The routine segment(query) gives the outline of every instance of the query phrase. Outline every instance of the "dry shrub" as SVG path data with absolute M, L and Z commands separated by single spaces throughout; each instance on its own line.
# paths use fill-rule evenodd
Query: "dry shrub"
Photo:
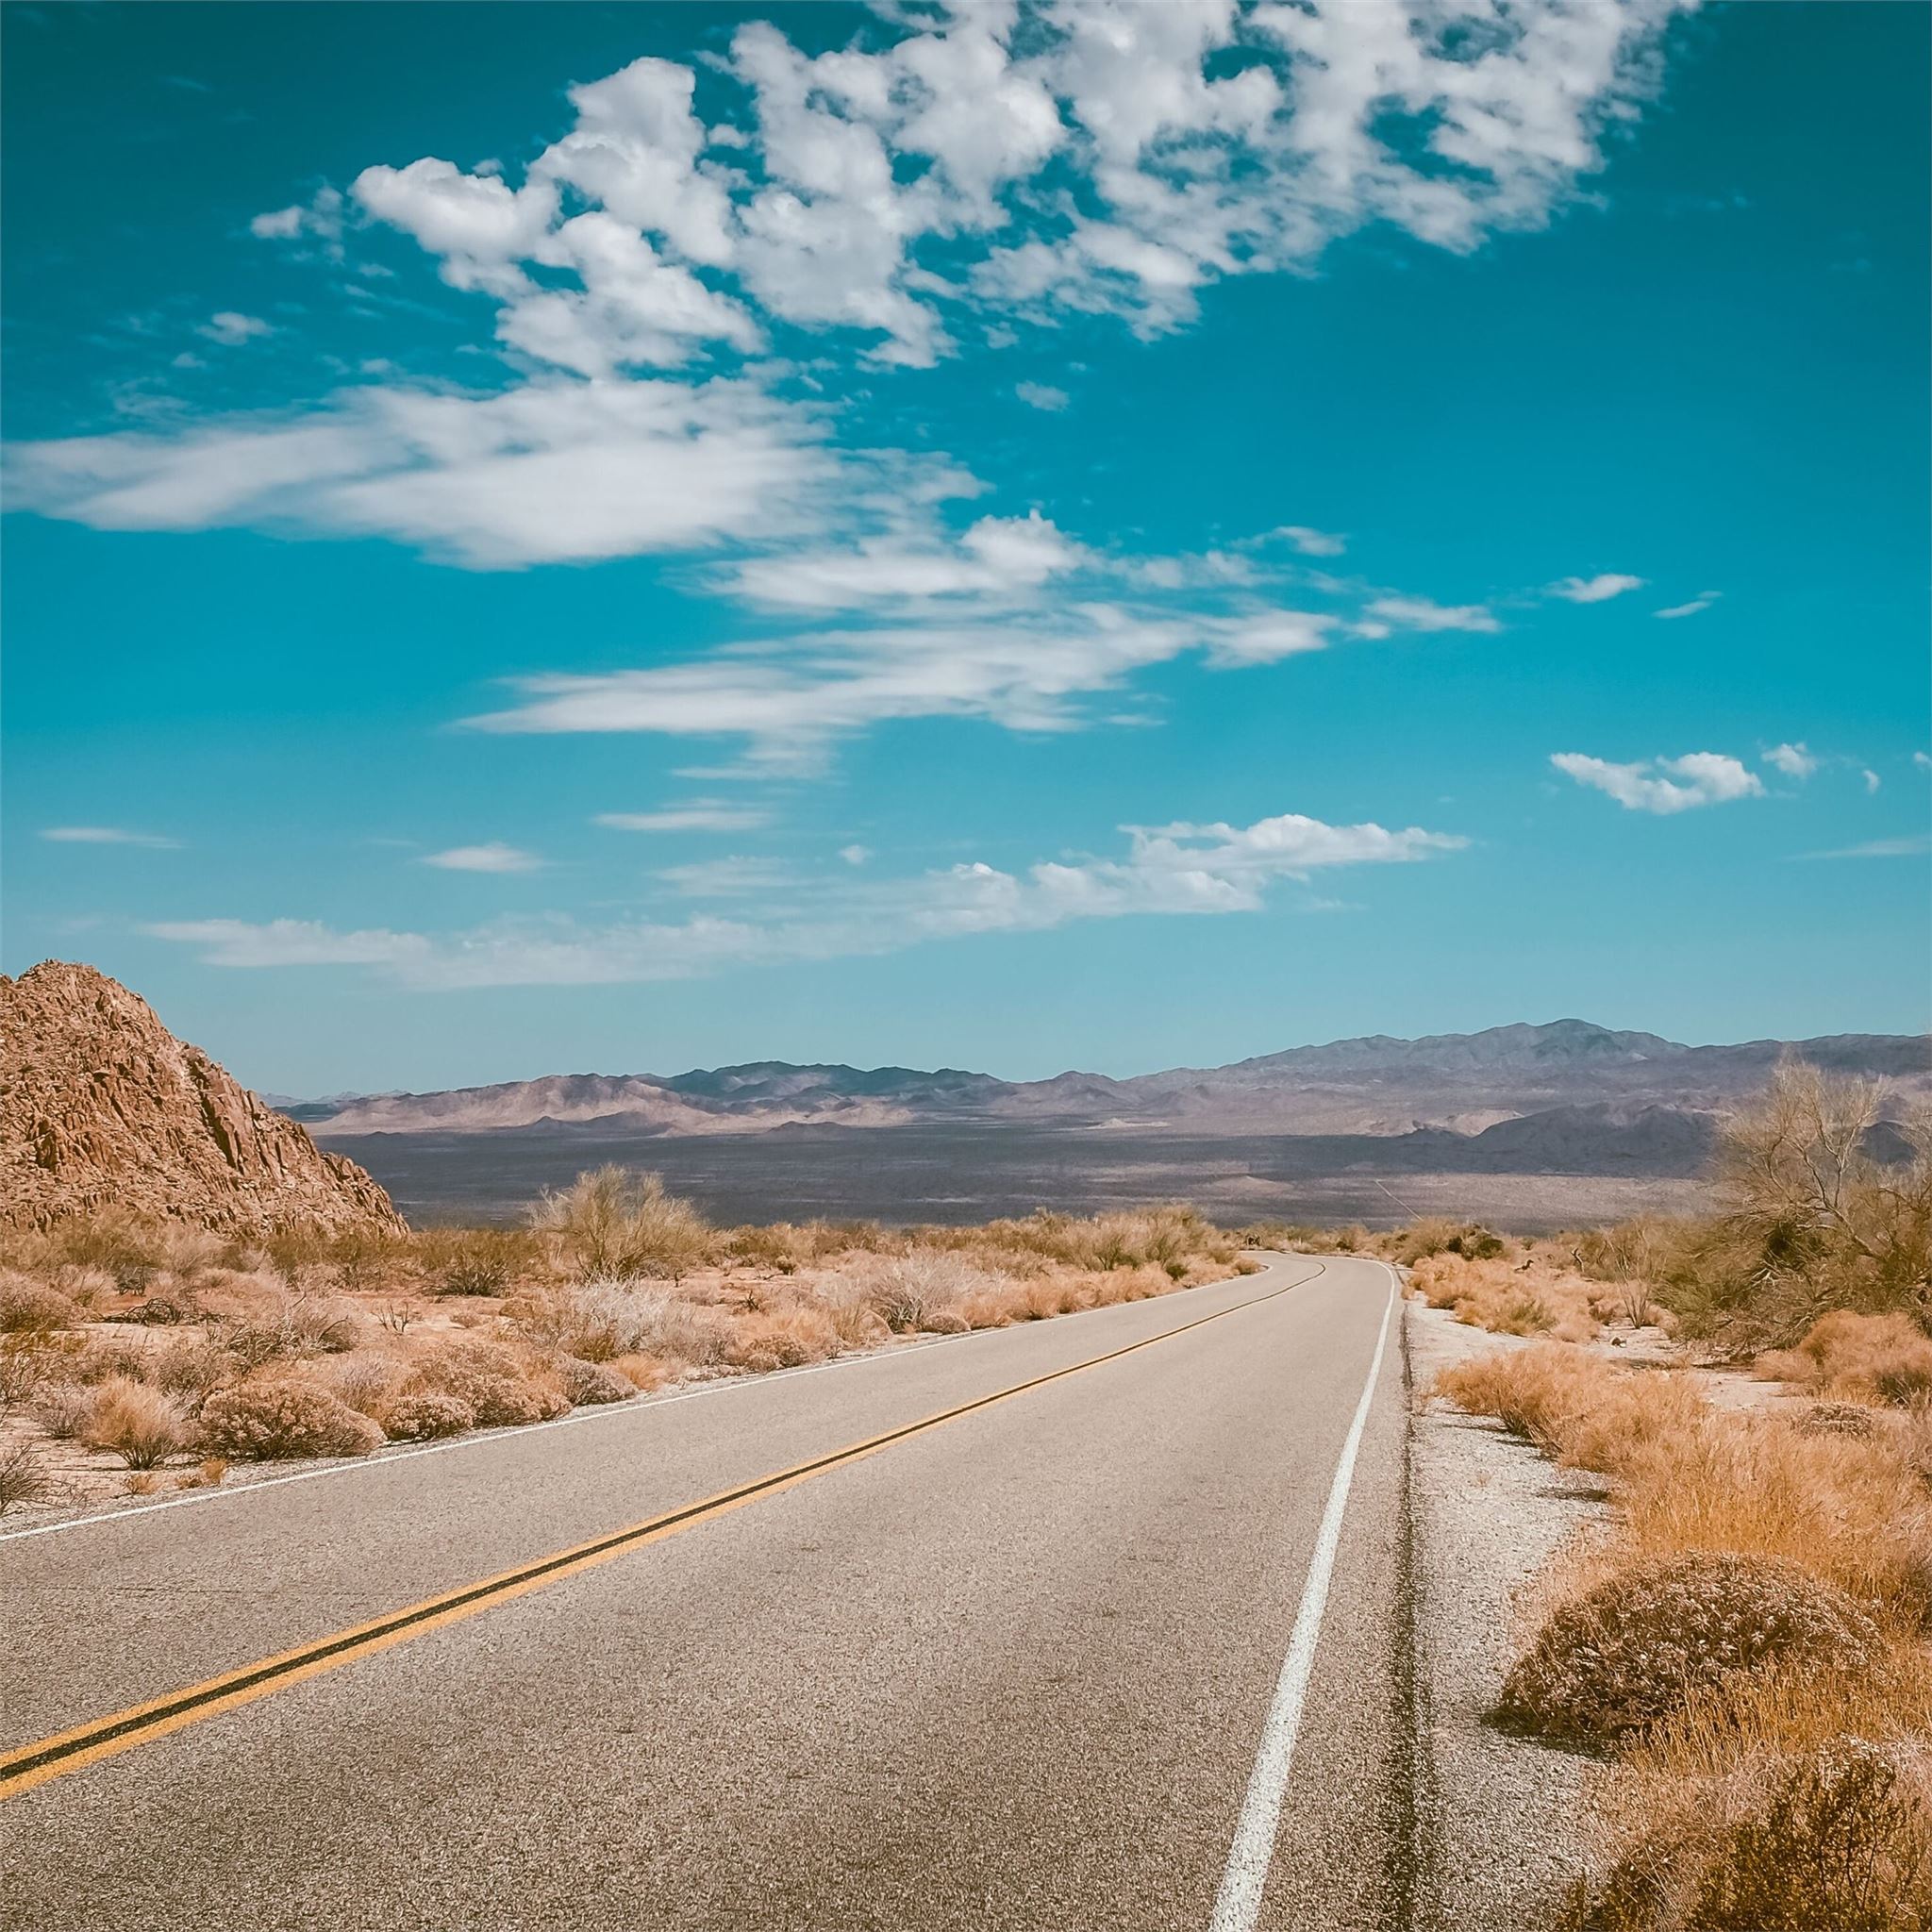
M 1593 1310 L 1591 1285 L 1572 1273 L 1533 1262 L 1527 1270 L 1506 1259 L 1475 1257 L 1446 1250 L 1420 1258 L 1411 1269 L 1410 1282 L 1431 1307 L 1449 1309 L 1465 1324 L 1524 1337 L 1542 1335 L 1568 1341 L 1587 1341 L 1597 1333 L 1602 1318 Z
M 318 1370 L 328 1388 L 351 1407 L 382 1423 L 386 1419 L 391 1400 L 408 1372 L 406 1365 L 384 1355 L 356 1353 L 333 1358 Z
M 739 1324 L 723 1357 L 728 1365 L 754 1373 L 804 1366 L 829 1358 L 840 1351 L 838 1332 L 828 1316 L 802 1305 L 749 1317 Z
M 1558 1445 L 1558 1425 L 1565 1417 L 1584 1411 L 1597 1397 L 1610 1372 L 1575 1350 L 1555 1343 L 1526 1349 L 1486 1353 L 1441 1370 L 1435 1378 L 1432 1391 L 1472 1413 L 1491 1415 L 1509 1429 L 1553 1450 Z
M 1857 1709 L 1871 1695 L 1840 1698 L 1830 1679 L 1769 1671 L 1737 1682 L 1735 1698 L 1703 1696 L 1698 1713 L 1659 1727 L 1657 1746 L 1639 1750 L 1620 1799 L 1616 1854 L 1600 1886 L 1580 1886 L 1563 1923 L 1566 1932 L 1920 1932 L 1932 1922 L 1932 1775 L 1923 1738 L 1929 1712 L 1920 1709 L 1918 1737 L 1904 1734 L 1898 1713 Z M 1779 1720 L 1758 1723 L 1772 1698 L 1784 1707 Z M 1867 1673 L 1865 1685 L 1898 1688 L 1878 1673 Z M 1853 1727 L 1817 1733 L 1817 1724 L 1836 1719 Z
M 157 1350 L 130 1336 L 91 1337 L 82 1348 L 69 1358 L 68 1366 L 72 1380 L 92 1386 L 118 1375 L 141 1381 L 149 1375 L 158 1358 Z
M 729 1317 L 675 1291 L 623 1278 L 598 1278 L 511 1303 L 505 1310 L 539 1346 L 600 1363 L 623 1355 L 647 1352 L 677 1355 L 697 1365 L 723 1360 L 730 1341 Z
M 961 1303 L 969 1296 L 996 1286 L 999 1279 L 953 1253 L 918 1247 L 902 1256 L 871 1257 L 851 1274 L 878 1317 L 894 1332 L 908 1332 L 929 1327 L 934 1317 L 958 1314 Z
M 50 1438 L 65 1441 L 77 1438 L 80 1434 L 94 1397 L 95 1390 L 81 1384 L 66 1382 L 51 1382 L 42 1385 L 35 1393 L 29 1410 Z
M 396 1441 L 421 1441 L 458 1436 L 476 1426 L 476 1414 L 470 1405 L 458 1397 L 425 1389 L 400 1394 L 390 1400 L 381 1421 L 385 1434 Z
M 316 1457 L 352 1457 L 365 1455 L 382 1443 L 382 1430 L 318 1384 L 284 1377 L 260 1380 L 213 1393 L 204 1405 L 199 1422 L 202 1443 L 210 1453 L 240 1459 L 264 1460 Z
M 154 1358 L 149 1373 L 154 1384 L 179 1400 L 191 1412 L 197 1410 L 211 1391 L 239 1378 L 242 1364 L 212 1336 L 189 1336 L 176 1337 Z
M 166 1393 L 124 1375 L 111 1375 L 95 1387 L 77 1433 L 88 1447 L 119 1455 L 127 1468 L 150 1470 L 185 1445 L 189 1433 L 187 1421 L 179 1407 Z
M 447 1343 L 418 1359 L 409 1387 L 455 1396 L 470 1407 L 479 1426 L 513 1426 L 550 1419 L 566 1411 L 569 1404 L 558 1388 L 503 1345 L 478 1341 Z
M 82 1308 L 68 1295 L 24 1274 L 8 1269 L 0 1271 L 0 1334 L 18 1335 L 43 1334 L 73 1326 L 84 1319 Z
M 606 1363 L 591 1361 L 566 1355 L 557 1359 L 556 1368 L 564 1394 L 573 1406 L 595 1406 L 630 1400 L 636 1392 L 635 1386 L 622 1374 Z
M 646 1353 L 635 1353 L 620 1357 L 608 1366 L 624 1376 L 638 1391 L 648 1392 L 663 1386 L 674 1379 L 683 1365 Z
M 658 1175 L 608 1166 L 581 1175 L 567 1191 L 545 1193 L 532 1213 L 534 1226 L 552 1236 L 573 1271 L 583 1277 L 666 1276 L 675 1283 L 707 1258 L 713 1243 L 713 1233 L 694 1206 L 667 1192 Z
M 17 1438 L 0 1443 L 0 1515 L 16 1507 L 45 1500 L 53 1493 L 54 1486 L 43 1457 L 32 1442 Z
M 1877 1656 L 1879 1632 L 1853 1599 L 1792 1563 L 1757 1557 L 1692 1553 L 1633 1562 L 1554 1614 L 1504 1684 L 1500 1714 L 1543 1734 L 1611 1741 L 1682 1709 L 1690 1691 L 1714 1686 L 1727 1674 L 1773 1661 L 1840 1665 Z
M 1624 1542 L 1641 1555 L 1698 1549 L 1790 1558 L 1842 1588 L 1892 1628 L 1917 1632 L 1932 1615 L 1932 1497 L 1907 1459 L 1906 1445 L 1890 1437 L 1870 1441 L 1804 1433 L 1779 1417 L 1715 1414 L 1636 1464 L 1619 1487 Z
M 1820 1318 L 1793 1349 L 1761 1356 L 1754 1368 L 1760 1376 L 1790 1382 L 1844 1399 L 1883 1402 L 1905 1407 L 1932 1396 L 1932 1342 L 1915 1322 L 1904 1313 L 1864 1314 L 1840 1309 Z
M 457 1297 L 506 1295 L 521 1281 L 538 1274 L 541 1264 L 539 1244 L 530 1230 L 504 1228 L 444 1228 L 425 1230 L 415 1239 L 415 1260 L 431 1292 Z

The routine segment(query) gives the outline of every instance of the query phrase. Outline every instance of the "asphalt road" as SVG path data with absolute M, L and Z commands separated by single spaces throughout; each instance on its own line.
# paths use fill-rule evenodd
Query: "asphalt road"
M 926 1932 L 926 1928 L 1360 1932 L 1407 1924 L 1412 1845 L 1403 1526 L 1406 1408 L 1389 1271 L 1372 1261 L 1282 1257 L 1256 1275 L 1169 1297 L 652 1401 L 270 1487 L 0 1540 L 8 1653 L 0 1746 L 8 1752 L 1033 1379 L 1160 1337 L 526 1588 L 291 1674 L 241 1706 L 190 1711 L 177 1729 L 141 1731 L 0 1803 L 0 1913 L 25 1929 L 692 1927 Z

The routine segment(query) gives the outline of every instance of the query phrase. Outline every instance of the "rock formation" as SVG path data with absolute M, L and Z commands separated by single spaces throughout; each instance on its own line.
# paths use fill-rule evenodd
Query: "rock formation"
M 175 1038 L 142 999 L 90 966 L 47 960 L 13 980 L 0 974 L 0 1224 L 41 1227 L 66 1216 L 116 1208 L 145 1218 L 186 1221 L 242 1235 L 300 1226 L 338 1231 L 359 1227 L 400 1230 L 404 1224 L 383 1189 L 354 1162 L 318 1148 L 304 1128 L 274 1111 L 199 1050 Z

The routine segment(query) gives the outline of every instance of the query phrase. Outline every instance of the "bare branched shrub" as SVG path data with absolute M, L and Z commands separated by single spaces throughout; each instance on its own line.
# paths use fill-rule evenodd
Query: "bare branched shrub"
M 383 1431 L 321 1385 L 276 1377 L 218 1391 L 204 1404 L 198 1426 L 202 1445 L 210 1453 L 238 1459 L 263 1460 L 316 1457 L 358 1457 L 380 1445 Z
M 160 1391 L 123 1375 L 110 1375 L 94 1389 L 77 1434 L 88 1447 L 119 1455 L 129 1469 L 149 1470 L 184 1447 L 190 1438 L 187 1420 L 176 1402 Z
M 47 1499 L 53 1492 L 54 1486 L 43 1457 L 31 1442 L 21 1438 L 0 1442 L 0 1516 L 17 1507 Z
M 554 1238 L 575 1274 L 583 1278 L 641 1276 L 668 1277 L 675 1284 L 708 1257 L 713 1238 L 708 1224 L 691 1204 L 667 1193 L 659 1176 L 608 1166 L 580 1176 L 567 1191 L 544 1194 L 532 1214 L 535 1225 Z
M 40 1387 L 32 1399 L 30 1412 L 49 1436 L 56 1440 L 70 1440 L 79 1437 L 93 1398 L 93 1390 L 86 1386 L 69 1382 L 48 1382 Z
M 972 1265 L 960 1255 L 920 1248 L 900 1256 L 870 1257 L 865 1265 L 852 1271 L 852 1276 L 879 1318 L 891 1329 L 903 1332 L 931 1327 L 938 1319 L 958 1316 L 961 1303 L 968 1297 L 1001 1286 L 1000 1278 Z

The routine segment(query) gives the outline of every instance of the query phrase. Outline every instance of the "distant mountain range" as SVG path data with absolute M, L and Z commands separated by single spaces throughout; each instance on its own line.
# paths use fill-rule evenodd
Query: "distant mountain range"
M 766 1132 L 808 1126 L 878 1129 L 918 1125 L 1119 1128 L 1147 1134 L 1408 1137 L 1417 1157 L 1452 1141 L 1494 1171 L 1549 1171 L 1567 1153 L 1570 1172 L 1598 1172 L 1607 1154 L 1622 1171 L 1692 1174 L 1708 1145 L 1713 1120 L 1763 1083 L 1786 1053 L 1835 1072 L 1884 1076 L 1905 1096 L 1932 1097 L 1932 1041 L 1917 1036 L 1853 1035 L 1691 1047 L 1650 1034 L 1562 1020 L 1409 1041 L 1376 1036 L 1284 1051 L 1214 1069 L 1178 1069 L 1123 1079 L 1074 1071 L 1036 1082 L 1010 1082 L 974 1072 L 761 1062 L 679 1074 L 571 1074 L 438 1092 L 345 1096 L 282 1107 L 320 1138 L 468 1134 L 592 1124 L 642 1139 Z

